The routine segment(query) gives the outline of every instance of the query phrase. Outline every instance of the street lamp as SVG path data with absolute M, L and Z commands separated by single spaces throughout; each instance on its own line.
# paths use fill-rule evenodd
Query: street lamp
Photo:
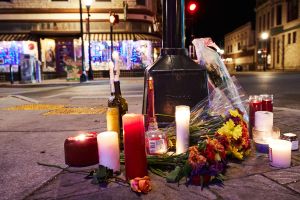
M 93 2 L 93 0 L 85 0 L 84 2 L 87 9 L 88 16 L 87 20 L 87 24 L 88 40 L 88 48 L 89 64 L 88 62 L 89 66 L 88 77 L 89 80 L 93 80 L 94 79 L 92 65 L 91 60 L 92 62 L 91 51 L 91 42 L 90 38 L 91 40 L 90 27 L 90 9 L 91 5 Z
M 82 11 L 82 2 L 83 1 L 79 0 L 80 16 L 80 30 L 81 44 L 82 58 L 81 56 L 82 61 L 81 59 L 82 69 L 82 73 L 80 77 L 80 82 L 86 82 L 87 80 L 85 68 L 85 62 L 84 64 L 85 59 L 84 50 L 84 45 L 83 32 L 83 28 Z
M 260 36 L 261 40 L 265 41 L 264 42 L 263 54 L 264 56 L 264 63 L 263 70 L 266 71 L 267 67 L 267 58 L 268 50 L 267 52 L 268 47 L 267 42 L 269 38 L 269 33 L 267 32 L 262 32 Z
M 109 20 L 110 24 L 110 32 L 111 48 L 111 61 L 113 61 L 113 55 L 112 57 L 113 53 L 113 25 L 119 22 L 119 16 L 116 14 L 114 14 L 110 12 Z

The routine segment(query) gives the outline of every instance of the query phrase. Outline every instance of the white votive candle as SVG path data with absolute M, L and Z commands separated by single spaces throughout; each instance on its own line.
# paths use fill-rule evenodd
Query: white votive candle
M 272 131 L 273 123 L 273 114 L 272 112 L 264 111 L 256 111 L 255 114 L 255 128 L 260 131 Z
M 175 116 L 176 120 L 176 154 L 180 154 L 185 152 L 188 150 L 189 144 L 189 130 L 190 112 L 190 108 L 191 107 L 187 106 L 179 105 L 181 106 L 176 106 Z
M 97 135 L 98 152 L 99 156 L 99 165 L 102 165 L 108 168 L 113 170 L 114 172 L 119 171 L 120 171 L 120 153 L 119 146 L 118 133 L 113 131 L 109 131 L 105 132 L 102 132 Z
M 291 142 L 284 140 L 274 139 L 269 142 L 269 154 L 270 164 L 275 167 L 281 168 L 285 168 L 290 167 L 291 163 L 291 149 L 292 145 Z

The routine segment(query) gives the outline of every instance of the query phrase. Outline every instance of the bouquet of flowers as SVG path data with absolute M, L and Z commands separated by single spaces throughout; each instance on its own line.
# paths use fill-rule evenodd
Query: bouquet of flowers
M 228 99 L 226 92 L 231 89 L 228 85 L 216 88 L 211 92 L 207 98 L 197 104 L 191 111 L 190 128 L 190 146 L 187 152 L 179 155 L 171 154 L 166 154 L 159 156 L 148 156 L 148 162 L 149 168 L 152 172 L 164 177 L 170 182 L 179 182 L 182 178 L 186 177 L 186 183 L 200 185 L 204 185 L 209 183 L 214 180 L 222 180 L 223 174 L 226 168 L 228 159 L 232 158 L 242 160 L 250 153 L 250 142 L 246 119 L 244 117 L 248 113 L 243 113 L 238 109 L 236 105 L 242 105 L 241 102 L 246 105 L 247 98 L 244 92 L 234 78 L 235 86 L 238 91 L 239 96 Z M 175 122 L 164 130 L 168 133 L 170 151 L 175 146 L 176 140 Z
M 218 129 L 215 136 L 221 143 L 224 147 L 227 155 L 237 159 L 241 160 L 250 153 L 250 140 L 248 132 L 247 124 L 244 119 L 243 120 L 242 113 L 237 109 L 235 110 L 230 110 L 229 113 L 230 113 L 222 127 Z

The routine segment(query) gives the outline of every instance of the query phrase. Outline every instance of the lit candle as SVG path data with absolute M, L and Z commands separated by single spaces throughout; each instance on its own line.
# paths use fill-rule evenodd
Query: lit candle
M 269 144 L 269 154 L 270 164 L 275 167 L 281 168 L 285 168 L 290 167 L 291 163 L 291 149 L 292 145 L 290 141 L 275 139 L 277 140 L 271 140 Z
M 120 132 L 119 117 L 119 111 L 118 107 L 109 107 L 107 110 L 106 116 L 107 124 L 107 131 L 114 131 L 118 133 L 120 136 Z
M 98 148 L 99 156 L 99 165 L 102 165 L 108 168 L 113 170 L 114 172 L 119 171 L 120 171 L 120 153 L 119 146 L 118 133 L 113 131 L 109 131 L 105 132 L 101 132 L 97 137 Z
M 74 137 L 70 137 L 66 139 L 64 143 L 65 163 L 70 166 L 75 167 L 81 167 L 93 165 L 98 163 L 99 162 L 98 157 L 97 138 L 97 134 L 98 133 L 95 132 L 91 133 L 84 133 Z
M 190 112 L 190 108 L 191 107 L 187 106 L 179 105 L 181 106 L 176 106 L 176 111 L 175 115 L 176 121 L 176 154 L 180 154 L 186 152 L 189 146 L 189 130 Z
M 144 120 L 144 116 L 140 114 L 125 114 L 122 119 L 123 119 L 124 141 L 125 168 L 125 173 L 127 180 L 129 180 L 138 177 L 143 177 L 148 174 L 147 169 L 147 164 L 145 144 L 145 137 Z

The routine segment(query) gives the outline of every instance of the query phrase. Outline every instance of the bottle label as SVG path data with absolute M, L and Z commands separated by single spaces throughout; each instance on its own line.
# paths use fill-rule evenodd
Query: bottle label
M 149 139 L 149 153 L 152 154 L 158 154 L 165 153 L 166 151 L 166 144 L 165 140 L 160 138 L 161 139 Z

